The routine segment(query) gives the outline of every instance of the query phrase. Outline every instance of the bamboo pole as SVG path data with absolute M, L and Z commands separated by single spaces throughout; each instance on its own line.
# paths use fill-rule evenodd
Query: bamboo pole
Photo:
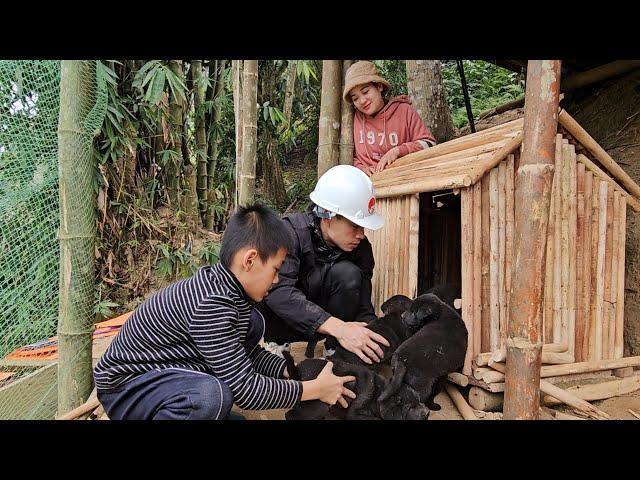
M 618 191 L 614 191 L 613 196 L 613 207 L 612 212 L 613 216 L 612 229 L 612 246 L 610 294 L 609 317 L 609 343 L 608 348 L 609 358 L 616 358 L 615 353 L 617 318 L 617 304 L 618 272 L 619 238 L 619 207 L 621 195 Z
M 619 229 L 618 252 L 618 267 L 617 271 L 618 279 L 617 293 L 616 328 L 615 358 L 623 358 L 624 345 L 623 341 L 624 321 L 625 278 L 626 219 L 626 208 L 627 204 L 624 200 L 620 199 L 619 212 Z
M 576 361 L 584 361 L 583 348 L 583 341 L 585 334 L 585 320 L 582 301 L 584 269 L 583 265 L 584 253 L 584 224 L 585 210 L 584 199 L 585 177 L 585 166 L 580 163 L 576 165 L 577 171 L 577 202 L 576 245 L 576 261 L 575 266 L 576 276 L 574 302 L 575 302 L 575 322 L 574 353 Z
M 631 393 L 640 389 L 640 376 L 634 374 L 633 376 L 600 383 L 580 385 L 568 388 L 566 391 L 585 401 L 589 401 L 602 400 Z M 563 403 L 551 395 L 547 395 L 542 399 L 546 405 L 557 405 Z
M 482 187 L 480 181 L 473 186 L 473 286 L 473 317 L 474 321 L 473 342 L 473 356 L 481 352 L 481 340 L 482 296 L 482 271 L 481 273 L 482 253 Z
M 555 194 L 558 175 L 554 174 L 551 196 L 551 203 L 549 213 L 549 223 L 547 231 L 545 266 L 544 306 L 544 312 L 543 319 L 544 331 L 543 340 L 545 344 L 553 342 L 553 302 L 554 292 L 553 288 L 554 274 L 554 240 L 556 207 Z
M 561 288 L 562 266 L 562 175 L 563 169 L 562 140 L 562 135 L 558 134 L 556 137 L 555 148 L 555 165 L 554 180 L 556 184 L 556 188 L 554 194 L 555 209 L 554 230 L 554 249 L 553 302 L 553 336 L 552 341 L 555 343 L 563 343 L 561 322 L 562 316 L 562 299 Z
M 489 309 L 490 311 L 490 347 L 492 351 L 499 348 L 500 335 L 499 324 L 500 319 L 499 302 L 499 246 L 498 223 L 498 198 L 499 194 L 498 187 L 498 169 L 494 168 L 489 172 L 490 220 L 490 303 Z
M 576 266 L 577 258 L 577 205 L 576 201 L 577 197 L 577 164 L 574 144 L 569 146 L 569 156 L 570 174 L 569 179 L 570 183 L 569 192 L 570 209 L 569 214 L 570 267 L 568 296 L 568 311 L 569 315 L 568 322 L 568 340 L 569 352 L 575 359 L 575 342 L 576 334 L 575 330 L 576 308 L 576 294 L 577 272 Z
M 471 360 L 474 350 L 474 320 L 473 278 L 473 267 L 474 263 L 473 250 L 474 241 L 473 234 L 473 190 L 468 188 L 461 191 L 461 235 L 462 257 L 461 267 L 462 267 L 461 277 L 463 306 L 462 311 L 462 317 L 467 329 L 468 339 L 467 349 L 462 373 L 466 375 L 471 374 Z
M 502 161 L 498 167 L 498 234 L 499 244 L 498 272 L 499 294 L 499 303 L 500 319 L 499 323 L 500 335 L 500 345 L 502 349 L 505 345 L 506 341 L 507 328 L 506 321 L 506 312 L 507 310 L 505 277 L 506 263 L 506 162 Z
M 448 382 L 445 386 L 446 391 L 454 404 L 462 416 L 464 420 L 478 420 L 473 410 L 468 404 L 457 388 L 449 383 Z
M 376 191 L 376 199 L 396 196 L 426 192 L 456 188 L 468 187 L 472 184 L 473 178 L 469 172 L 461 172 L 444 177 L 420 179 L 414 182 L 401 185 L 388 186 L 379 188 L 374 184 Z
M 559 123 L 605 167 L 636 199 L 640 196 L 640 187 L 631 178 L 615 161 L 564 109 L 561 109 L 558 118 Z
M 96 215 L 93 206 L 96 202 L 93 187 L 94 170 L 96 166 L 92 150 L 93 132 L 86 131 L 84 123 L 94 103 L 92 98 L 95 93 L 95 61 L 69 61 L 63 60 L 61 64 L 60 81 L 60 108 L 58 126 L 59 190 L 60 217 L 59 237 L 60 259 L 58 313 L 58 370 L 57 379 L 58 401 L 58 413 L 63 414 L 82 404 L 88 397 L 93 387 L 92 366 L 92 345 L 94 289 L 94 252 Z
M 591 261 L 592 257 L 591 248 L 591 228 L 593 179 L 593 174 L 589 171 L 585 171 L 584 190 L 584 219 L 583 226 L 584 230 L 583 237 L 583 275 L 581 304 L 580 307 L 582 311 L 584 326 L 581 349 L 582 353 L 581 358 L 575 359 L 578 361 L 584 361 L 589 359 L 590 346 L 589 341 L 591 333 L 590 324 L 591 326 L 590 306 L 591 300 Z
M 589 344 L 589 360 L 596 360 L 596 349 L 597 297 L 598 261 L 598 247 L 600 215 L 599 207 L 600 187 L 600 181 L 594 177 L 593 182 L 591 214 L 591 263 L 590 268 L 591 274 L 590 297 L 590 321 Z
M 582 373 L 616 369 L 628 367 L 640 367 L 640 356 L 635 356 L 618 359 L 610 360 L 603 360 L 583 362 L 561 365 L 543 366 L 541 369 L 541 378 L 554 377 L 562 375 L 572 375 Z
M 352 102 L 343 99 L 340 94 L 341 102 L 340 140 L 339 157 L 339 163 L 345 165 L 352 165 L 354 158 L 353 121 L 354 117 L 354 108 Z M 344 78 L 348 69 L 352 64 L 354 60 L 342 60 L 342 85 L 344 88 Z M 339 91 L 342 92 L 342 87 Z
M 245 60 L 242 75 L 242 109 L 241 114 L 242 136 L 242 159 L 238 182 L 238 205 L 244 206 L 253 202 L 255 197 L 255 177 L 257 154 L 257 98 L 258 64 L 257 60 Z
M 599 190 L 599 201 L 598 250 L 596 280 L 596 293 L 595 332 L 595 359 L 599 360 L 604 358 L 602 349 L 603 345 L 603 325 L 604 299 L 605 287 L 604 283 L 605 277 L 605 261 L 606 239 L 607 205 L 608 185 L 605 181 L 600 181 Z
M 602 336 L 603 345 L 602 346 L 603 358 L 611 358 L 609 350 L 609 338 L 610 326 L 611 302 L 612 258 L 613 254 L 612 250 L 613 236 L 613 189 L 608 187 L 607 196 L 607 202 L 606 206 L 607 210 L 606 217 L 607 215 L 605 238 L 604 295 L 602 322 L 603 323 Z
M 640 202 L 628 193 L 619 185 L 606 173 L 591 161 L 589 158 L 582 154 L 578 154 L 577 157 L 578 161 L 584 164 L 587 169 L 593 173 L 593 175 L 600 179 L 608 182 L 612 187 L 620 192 L 620 194 L 624 196 L 628 205 L 632 207 L 636 212 L 640 210 Z
M 420 201 L 418 193 L 410 196 L 409 232 L 409 271 L 408 275 L 409 289 L 407 296 L 414 299 L 417 295 L 418 281 L 418 262 L 420 245 L 419 245 L 420 213 Z
M 561 338 L 560 343 L 564 343 L 569 344 L 569 296 L 570 274 L 570 259 L 571 255 L 570 244 L 570 233 L 569 228 L 570 218 L 570 203 L 572 200 L 570 196 L 570 170 L 569 147 L 568 140 L 563 139 L 562 146 L 562 153 L 563 165 L 561 181 L 562 196 L 561 223 L 561 302 Z
M 481 283 L 482 289 L 481 300 L 482 298 L 481 321 L 481 334 L 480 351 L 486 351 L 490 349 L 490 277 L 489 273 L 490 269 L 490 224 L 489 201 L 489 179 L 486 175 L 480 182 L 482 191 L 481 195 L 482 217 L 481 237 L 482 275 Z
M 506 210 L 505 250 L 505 330 L 508 325 L 509 319 L 510 296 L 512 272 L 513 252 L 513 242 L 515 222 L 515 209 L 514 202 L 515 188 L 514 184 L 515 180 L 515 156 L 512 154 L 507 157 L 506 162 L 506 180 L 505 184 L 506 196 L 505 206 Z
M 528 61 L 526 100 L 522 147 L 515 184 L 514 205 L 518 205 L 515 220 L 515 234 L 513 247 L 514 263 L 508 315 L 509 319 L 506 344 L 507 350 L 507 364 L 505 382 L 504 419 L 537 419 L 539 414 L 540 366 L 542 347 L 542 300 L 544 276 L 544 257 L 551 188 L 554 172 L 554 141 L 557 129 L 557 113 L 560 78 L 560 60 Z

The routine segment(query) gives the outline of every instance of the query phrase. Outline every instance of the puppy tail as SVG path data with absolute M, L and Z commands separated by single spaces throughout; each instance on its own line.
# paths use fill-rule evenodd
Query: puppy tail
M 282 353 L 286 362 L 287 371 L 289 374 L 289 378 L 295 380 L 300 380 L 299 372 L 291 355 L 288 351 L 284 350 Z
M 407 369 L 404 364 L 401 364 L 394 370 L 392 378 L 385 389 L 380 396 L 378 400 L 382 402 L 397 392 L 403 382 Z

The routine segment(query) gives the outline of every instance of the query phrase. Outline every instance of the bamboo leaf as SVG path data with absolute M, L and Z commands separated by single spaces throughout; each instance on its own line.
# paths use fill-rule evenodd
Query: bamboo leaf
M 165 84 L 165 72 L 163 69 L 159 69 L 158 73 L 154 78 L 153 84 L 150 88 L 149 97 L 149 102 L 153 105 L 158 105 L 163 93 Z

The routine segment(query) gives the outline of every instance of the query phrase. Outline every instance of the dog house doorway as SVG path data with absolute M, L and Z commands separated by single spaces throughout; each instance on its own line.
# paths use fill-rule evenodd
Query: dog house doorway
M 420 204 L 418 258 L 418 280 L 417 291 L 420 295 L 433 286 L 444 283 L 461 283 L 461 204 L 460 195 L 451 190 L 435 191 L 419 194 Z

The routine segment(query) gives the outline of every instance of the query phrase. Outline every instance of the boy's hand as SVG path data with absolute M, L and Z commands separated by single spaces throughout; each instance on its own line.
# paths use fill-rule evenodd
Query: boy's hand
M 384 155 L 380 160 L 376 166 L 374 172 L 379 172 L 383 170 L 386 166 L 390 165 L 398 158 L 399 154 L 399 149 L 396 147 L 394 147 L 384 154 Z
M 357 380 L 355 376 L 349 376 L 339 377 L 333 374 L 332 370 L 333 366 L 332 361 L 327 363 L 316 379 L 318 387 L 318 399 L 330 405 L 340 404 L 343 408 L 347 408 L 348 404 L 344 397 L 345 395 L 355 400 L 356 394 L 344 386 L 345 383 Z

